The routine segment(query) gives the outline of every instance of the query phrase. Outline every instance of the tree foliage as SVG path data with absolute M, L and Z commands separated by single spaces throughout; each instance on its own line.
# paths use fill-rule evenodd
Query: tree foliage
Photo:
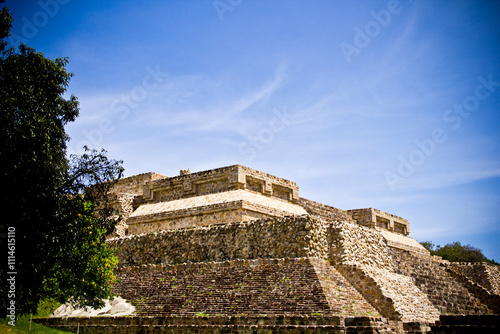
M 0 223 L 0 233 L 4 236 L 15 228 L 14 247 L 14 267 L 7 267 L 7 238 L 0 239 L 4 265 L 0 266 L 1 280 L 0 316 L 4 316 L 8 305 L 14 300 L 17 315 L 35 312 L 39 301 L 45 298 L 52 298 L 64 302 L 71 299 L 75 304 L 95 306 L 102 306 L 102 299 L 111 296 L 110 282 L 114 278 L 112 270 L 117 261 L 105 243 L 105 236 L 111 232 L 120 218 L 107 205 L 107 193 L 114 181 L 122 176 L 121 161 L 108 160 L 106 152 L 86 149 L 85 155 L 66 157 L 66 143 L 69 139 L 63 127 L 77 118 L 79 112 L 77 98 L 72 95 L 67 99 L 63 97 L 72 75 L 66 71 L 67 58 L 50 59 L 34 49 L 22 44 L 16 50 L 12 47 L 6 49 L 3 40 L 8 34 L 12 20 L 5 6 L 0 14 L 0 36 L 2 41 L 0 63 L 0 165 L 2 216 Z M 14 298 L 7 299 L 7 291 L 13 291 L 7 280 L 7 275 L 15 278 Z
M 0 13 L 0 51 L 4 50 L 7 44 L 7 42 L 3 40 L 5 38 L 9 36 L 11 36 L 10 35 L 9 31 L 12 26 L 12 18 L 7 7 L 3 7 Z M 0 3 L 4 3 L 4 0 L 1 0 Z
M 488 259 L 482 252 L 481 250 L 475 247 L 468 244 L 463 246 L 459 241 L 444 245 L 446 246 L 441 247 L 440 245 L 436 245 L 430 241 L 419 242 L 421 245 L 431 252 L 432 255 L 440 256 L 440 257 L 451 262 L 485 262 L 493 264 L 499 264 L 492 260 Z

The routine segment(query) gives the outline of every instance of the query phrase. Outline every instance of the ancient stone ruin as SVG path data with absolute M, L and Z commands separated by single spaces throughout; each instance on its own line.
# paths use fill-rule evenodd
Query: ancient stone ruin
M 302 198 L 297 185 L 293 182 L 240 165 L 193 173 L 184 169 L 179 176 L 169 177 L 154 173 L 147 173 L 124 178 L 115 186 L 112 194 L 113 204 L 126 218 L 108 241 L 119 260 L 114 287 L 116 294 L 130 301 L 137 309 L 133 317 L 69 318 L 53 318 L 40 320 L 51 326 L 82 333 L 157 333 L 164 332 L 187 333 L 281 332 L 312 333 L 405 333 L 448 332 L 472 329 L 476 332 L 495 332 L 500 310 L 500 271 L 498 266 L 483 264 L 466 264 L 450 263 L 434 256 L 409 236 L 410 226 L 408 220 L 373 208 L 343 210 Z

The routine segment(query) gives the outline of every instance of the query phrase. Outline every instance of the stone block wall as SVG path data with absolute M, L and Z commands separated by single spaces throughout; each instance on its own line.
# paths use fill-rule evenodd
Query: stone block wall
M 330 206 L 313 201 L 303 198 L 299 198 L 297 204 L 301 206 L 311 215 L 317 216 L 325 220 L 331 221 L 342 220 L 350 221 L 354 222 L 351 216 L 347 211 Z
M 161 219 L 150 221 L 145 217 L 132 218 L 127 221 L 128 225 L 128 234 L 138 234 L 149 233 L 157 231 L 163 231 L 174 230 L 214 225 L 224 222 L 244 222 L 256 219 L 266 219 L 274 217 L 272 215 L 245 209 L 243 207 L 243 203 L 222 203 L 205 207 L 200 207 L 163 213 Z
M 134 210 L 133 204 L 134 198 L 139 196 L 131 193 L 113 193 L 109 195 L 109 204 L 117 213 L 121 215 L 123 219 L 119 222 L 115 228 L 114 232 L 109 235 L 108 238 L 126 236 L 128 229 L 127 219 Z
M 388 252 L 387 244 L 381 233 L 373 229 L 344 221 L 338 221 L 331 225 L 330 239 L 331 247 L 331 259 L 336 263 L 373 267 L 382 267 L 392 269 L 392 261 Z
M 317 217 L 307 215 L 239 222 L 184 229 L 163 231 L 112 239 L 107 242 L 114 249 L 121 266 L 129 266 L 153 263 L 173 264 L 186 262 L 223 261 L 228 260 L 285 257 L 315 257 L 319 259 L 331 259 L 334 263 L 354 264 L 377 267 L 392 268 L 392 261 L 389 255 L 387 244 L 381 233 L 375 230 L 344 221 L 327 222 Z
M 428 299 L 426 295 L 415 286 L 411 278 L 394 272 L 392 259 L 387 242 L 382 233 L 374 229 L 343 221 L 338 221 L 330 226 L 331 230 L 330 236 L 332 244 L 331 251 L 331 256 L 337 268 L 351 284 L 357 288 L 363 295 L 384 316 L 392 320 L 397 320 L 406 322 L 417 321 L 432 322 L 438 319 L 439 313 Z
M 407 219 L 376 209 L 372 208 L 365 208 L 361 209 L 346 210 L 358 224 L 365 226 L 386 230 L 404 235 L 408 235 L 410 232 L 410 225 Z
M 129 266 L 153 263 L 173 264 L 187 262 L 223 261 L 227 260 L 286 257 L 315 257 L 319 259 L 331 259 L 334 263 L 353 264 L 376 267 L 392 268 L 392 261 L 388 252 L 387 244 L 381 233 L 375 230 L 344 221 L 327 222 L 317 217 L 306 215 L 256 220 L 156 232 L 111 239 L 107 243 L 115 249 L 121 266 Z
M 112 193 L 125 193 L 137 195 L 143 195 L 143 188 L 145 184 L 149 182 L 154 181 L 161 179 L 168 178 L 168 176 L 163 175 L 156 173 L 150 172 L 148 173 L 144 173 L 127 177 L 121 179 L 113 186 Z
M 134 210 L 133 203 L 134 199 L 138 196 L 130 193 L 113 193 L 108 196 L 109 204 L 112 208 L 116 210 L 118 213 L 122 215 L 125 220 L 130 216 Z
M 404 322 L 425 322 L 432 323 L 438 320 L 440 313 L 429 300 L 427 295 L 418 288 L 410 277 L 396 273 L 390 270 L 383 268 L 365 268 L 365 271 L 373 280 L 386 300 L 392 303 L 392 307 L 397 314 L 401 315 L 400 319 Z
M 300 216 L 245 222 L 240 222 L 187 229 L 163 231 L 159 232 L 115 238 L 108 240 L 108 244 L 114 249 L 119 261 L 119 266 L 132 266 L 146 264 L 171 264 L 191 262 L 221 261 L 243 259 L 298 257 L 315 257 L 327 260 L 329 253 L 328 223 L 316 218 L 308 216 Z

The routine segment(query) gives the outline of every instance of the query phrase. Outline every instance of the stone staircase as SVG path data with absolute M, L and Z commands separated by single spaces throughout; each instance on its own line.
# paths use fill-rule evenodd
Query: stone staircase
M 141 316 L 191 316 L 195 315 L 204 316 L 317 316 L 321 315 L 354 316 L 381 316 L 336 269 L 323 262 L 314 263 L 308 259 L 262 259 L 260 264 L 250 265 L 231 266 L 231 262 L 219 263 L 217 268 L 198 267 L 187 269 L 175 269 L 170 266 L 161 270 L 147 271 L 146 270 L 117 272 L 118 283 L 114 287 L 115 293 L 132 302 L 136 307 L 136 315 Z
M 98 334 L 119 333 L 304 333 L 395 333 L 402 334 L 455 333 L 497 333 L 500 316 L 496 315 L 441 316 L 437 323 L 410 322 L 384 317 L 353 287 L 352 282 L 341 273 L 342 269 L 331 266 L 329 262 L 310 258 L 287 258 L 183 264 L 167 266 L 144 266 L 118 269 L 116 275 L 118 280 L 114 287 L 114 292 L 136 305 L 136 315 L 129 317 L 93 317 L 36 319 L 40 324 L 72 332 Z M 432 258 L 420 258 L 410 263 L 397 263 L 396 270 L 415 279 L 421 290 L 428 293 L 431 301 L 441 298 L 447 302 L 434 305 L 447 311 L 464 312 L 492 312 L 486 306 L 471 298 L 470 293 L 449 275 L 445 268 Z M 461 298 L 454 305 L 447 297 L 460 294 Z
M 392 255 L 396 273 L 402 274 L 413 278 L 416 286 L 421 290 L 428 295 L 429 299 L 441 314 L 465 314 L 469 315 L 480 314 L 493 314 L 494 312 L 477 298 L 449 272 L 444 264 L 433 257 L 427 256 L 417 256 L 406 251 L 397 251 L 393 250 Z
M 500 314 L 500 296 L 492 293 L 485 288 L 483 286 L 472 280 L 467 276 L 459 272 L 452 266 L 447 265 L 446 270 L 456 281 L 460 283 L 473 295 L 478 299 L 485 305 L 495 314 Z
M 418 322 L 433 323 L 439 319 L 439 312 L 432 304 L 424 293 L 415 286 L 410 278 L 404 275 L 397 274 L 387 269 L 343 264 L 344 265 L 337 265 L 338 270 L 361 292 L 366 299 L 376 306 L 378 311 L 387 319 L 399 321 L 406 323 L 411 322 Z
M 500 296 L 500 266 L 486 263 L 455 263 L 449 263 L 448 268 L 456 272 L 466 276 L 471 280 L 476 283 L 480 285 L 490 293 L 495 295 Z

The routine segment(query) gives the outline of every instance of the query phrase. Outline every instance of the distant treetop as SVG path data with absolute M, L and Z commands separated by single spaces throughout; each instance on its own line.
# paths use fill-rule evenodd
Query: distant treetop
M 469 244 L 463 245 L 457 241 L 446 245 L 442 247 L 439 245 L 436 246 L 432 241 L 424 241 L 419 243 L 428 250 L 434 255 L 442 257 L 442 258 L 451 262 L 487 262 L 487 263 L 499 265 L 496 261 L 492 259 L 488 259 L 482 252 L 483 251 Z

